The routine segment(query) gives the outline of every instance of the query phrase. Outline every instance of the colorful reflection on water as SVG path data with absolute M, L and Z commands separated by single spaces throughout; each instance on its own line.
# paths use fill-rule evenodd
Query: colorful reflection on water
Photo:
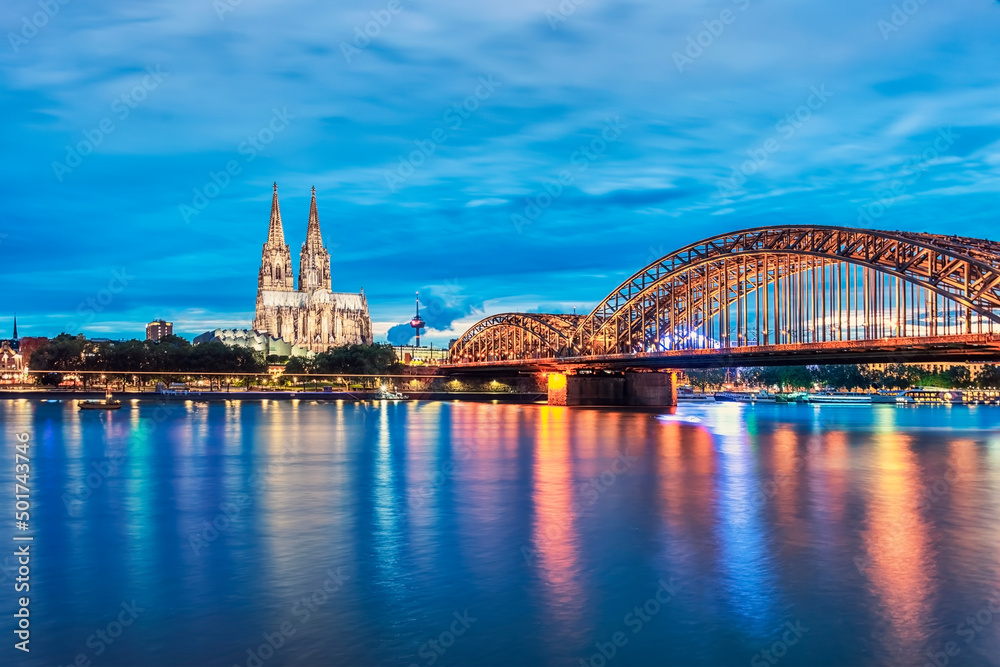
M 100 665 L 605 665 L 856 665 L 1000 665 L 1000 408 L 691 405 L 664 414 L 544 406 L 454 403 L 128 402 L 119 413 L 80 413 L 72 405 L 0 400 L 6 447 L 13 462 L 14 433 L 27 431 L 32 437 L 32 652 L 3 664 L 68 665 L 83 657 Z M 127 627 L 115 626 L 124 604 L 140 611 Z M 3 590 L 10 590 L 12 571 L 1 555 Z M 13 624 L 7 615 L 1 629 L 10 638 Z

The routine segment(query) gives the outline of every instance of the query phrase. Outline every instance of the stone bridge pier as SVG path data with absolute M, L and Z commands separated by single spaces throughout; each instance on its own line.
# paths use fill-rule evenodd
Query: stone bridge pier
M 677 405 L 677 381 L 675 372 L 653 372 L 584 370 L 575 372 L 549 373 L 548 378 L 548 404 L 566 406 L 598 406 L 671 407 Z

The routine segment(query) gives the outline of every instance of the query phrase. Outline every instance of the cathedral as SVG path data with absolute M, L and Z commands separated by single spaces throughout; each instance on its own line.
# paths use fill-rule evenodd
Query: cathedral
M 285 244 L 277 190 L 275 183 L 271 211 L 269 233 L 262 252 L 253 329 L 317 353 L 325 351 L 330 347 L 352 344 L 373 344 L 372 325 L 364 293 L 343 293 L 331 291 L 330 255 L 322 242 L 314 187 L 312 193 L 306 238 L 301 248 L 297 290 L 294 281 L 289 245 Z

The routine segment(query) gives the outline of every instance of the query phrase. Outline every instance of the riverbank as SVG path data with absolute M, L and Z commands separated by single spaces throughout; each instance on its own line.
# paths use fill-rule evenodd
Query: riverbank
M 350 401 L 357 402 L 377 400 L 377 391 L 326 392 L 304 391 L 240 391 L 236 392 L 214 391 L 192 391 L 187 393 L 163 394 L 152 392 L 113 392 L 114 398 L 124 401 L 134 400 L 164 402 L 205 401 L 254 401 L 273 400 Z M 547 400 L 545 393 L 444 392 L 410 392 L 401 400 L 490 402 L 507 403 L 531 403 Z M 31 389 L 27 390 L 0 390 L 0 400 L 53 400 L 70 401 L 105 398 L 104 391 L 61 391 Z

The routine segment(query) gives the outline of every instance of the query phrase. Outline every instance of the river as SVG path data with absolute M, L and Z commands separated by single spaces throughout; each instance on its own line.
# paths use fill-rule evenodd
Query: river
M 30 529 L 15 530 L 12 493 L 6 493 L 2 539 L 30 535 L 30 654 L 15 650 L 14 619 L 4 611 L 2 664 L 33 665 L 365 665 L 623 665 L 999 665 L 1000 653 L 1000 408 L 709 404 L 658 412 L 481 403 L 318 403 L 305 401 L 129 402 L 118 412 L 79 412 L 69 401 L 1 400 L 6 478 L 14 477 L 16 433 L 28 433 L 30 465 Z M 1 551 L 2 609 L 16 609 L 14 548 Z

